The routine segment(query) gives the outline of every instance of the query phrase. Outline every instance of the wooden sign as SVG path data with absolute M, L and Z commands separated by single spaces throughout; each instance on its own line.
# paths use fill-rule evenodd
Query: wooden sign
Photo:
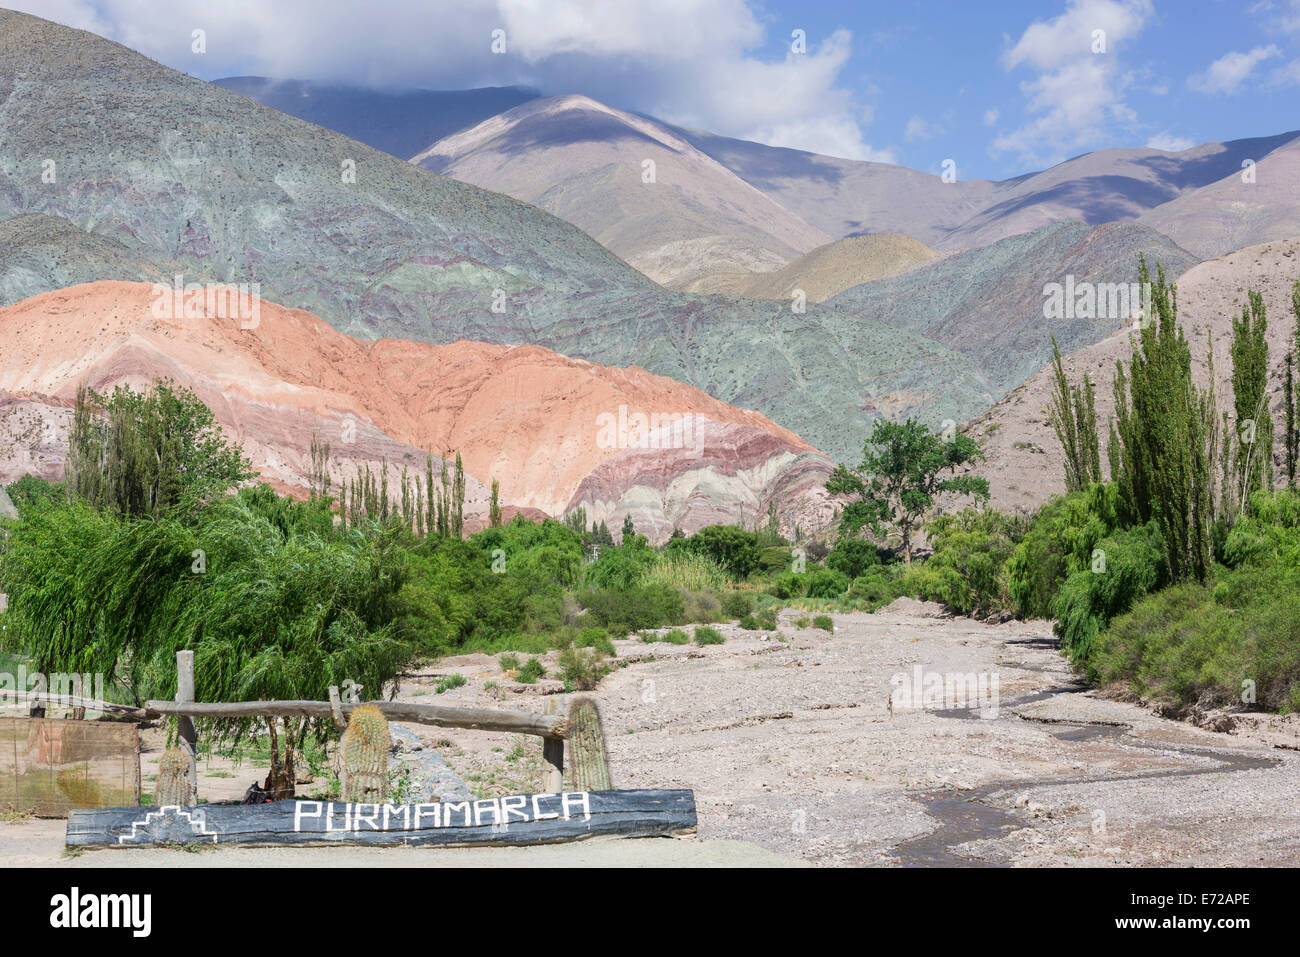
M 140 795 L 139 734 L 136 727 L 128 723 L 0 717 L 0 809 L 10 813 L 31 813 L 39 817 L 66 817 L 72 808 L 106 808 L 138 803 Z
M 697 818 L 692 790 L 611 790 L 518 795 L 456 802 L 396 805 L 297 800 L 250 806 L 212 805 L 74 810 L 70 813 L 66 835 L 67 846 L 120 847 L 199 843 L 258 845 L 523 845 L 565 842 L 605 835 L 636 837 L 693 834 Z

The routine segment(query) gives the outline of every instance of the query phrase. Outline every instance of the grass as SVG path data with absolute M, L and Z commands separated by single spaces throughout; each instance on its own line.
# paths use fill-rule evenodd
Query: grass
M 833 619 L 828 615 L 815 615 L 812 623 L 814 628 L 820 629 L 829 632 L 833 633 L 835 629 Z
M 658 555 L 642 575 L 640 583 L 643 587 L 651 585 L 665 586 L 695 592 L 710 590 L 720 590 L 726 585 L 726 576 L 722 568 L 708 556 L 680 551 Z
M 437 694 L 442 694 L 449 690 L 461 687 L 467 684 L 467 680 L 462 674 L 456 674 L 445 677 L 436 684 L 434 689 Z
M 649 632 L 642 635 L 642 641 L 648 643 L 670 643 L 680 645 L 690 643 L 690 638 L 684 630 L 676 628 L 661 633 Z

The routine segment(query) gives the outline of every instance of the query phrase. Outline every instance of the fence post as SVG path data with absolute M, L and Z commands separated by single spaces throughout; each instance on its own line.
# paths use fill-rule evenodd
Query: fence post
M 545 780 L 546 793 L 559 793 L 563 791 L 564 785 L 564 761 L 565 743 L 563 738 L 543 737 L 543 759 L 549 766 Z M 543 707 L 543 713 L 550 715 L 559 713 L 559 703 L 553 698 L 547 698 Z
M 198 804 L 196 758 L 197 752 L 195 727 L 192 717 L 179 715 L 177 720 L 178 746 L 185 752 L 188 762 L 188 772 L 190 804 Z M 190 650 L 177 651 L 177 688 L 175 701 L 179 704 L 193 703 L 195 699 L 194 666 L 194 653 Z

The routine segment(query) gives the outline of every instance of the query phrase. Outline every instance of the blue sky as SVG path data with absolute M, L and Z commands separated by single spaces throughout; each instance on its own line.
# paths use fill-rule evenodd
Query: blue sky
M 1001 0 L 997 2 L 770 0 L 366 0 L 7 0 L 18 8 L 109 37 L 205 80 L 241 73 L 442 89 L 489 85 L 531 84 L 548 93 L 583 93 L 611 105 L 742 138 L 855 158 L 891 161 L 934 172 L 953 158 L 961 178 L 1002 178 L 1037 169 L 1092 149 L 1154 145 L 1175 150 L 1208 141 L 1277 134 L 1300 126 L 1300 0 Z M 504 30 L 505 53 L 491 52 L 492 31 Z M 791 49 L 795 30 L 803 30 L 805 50 Z M 203 51 L 194 51 L 194 30 L 203 30 Z

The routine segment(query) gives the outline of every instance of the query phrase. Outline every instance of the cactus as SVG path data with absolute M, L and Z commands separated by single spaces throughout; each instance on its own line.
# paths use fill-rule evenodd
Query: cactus
M 342 800 L 355 803 L 383 803 L 387 796 L 389 751 L 391 746 L 387 719 L 376 707 L 364 705 L 352 711 L 340 748 L 340 784 Z
M 583 696 L 572 698 L 568 716 L 569 747 L 572 783 L 574 790 L 581 791 L 611 790 L 612 786 L 602 724 L 597 705 L 593 699 Z
M 166 750 L 160 758 L 154 793 L 154 805 L 159 806 L 190 806 L 195 803 L 190 791 L 189 758 L 181 748 L 174 747 Z

